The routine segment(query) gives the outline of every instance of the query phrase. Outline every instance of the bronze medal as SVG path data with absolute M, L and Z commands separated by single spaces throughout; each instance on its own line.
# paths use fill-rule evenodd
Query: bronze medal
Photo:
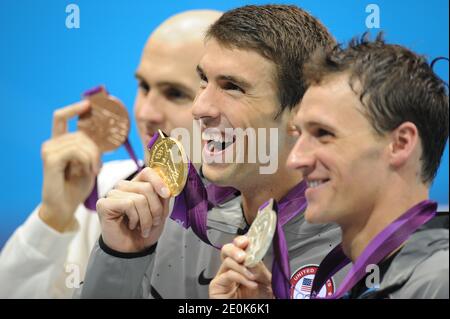
M 159 135 L 157 139 L 149 150 L 147 166 L 156 170 L 170 190 L 171 196 L 177 196 L 183 190 L 187 180 L 188 170 L 188 159 L 183 147 L 180 142 L 173 138 L 165 136 L 159 129 Z
M 128 136 L 130 127 L 130 122 L 127 110 L 121 101 L 116 98 L 109 96 L 104 88 L 102 87 L 92 94 L 88 94 L 85 96 L 91 103 L 91 107 L 89 111 L 80 116 L 77 125 L 79 130 L 88 135 L 98 146 L 101 152 L 106 152 L 114 150 L 121 146 L 126 140 Z

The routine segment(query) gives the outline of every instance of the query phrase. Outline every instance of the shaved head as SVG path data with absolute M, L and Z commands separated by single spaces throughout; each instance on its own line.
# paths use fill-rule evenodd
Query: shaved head
M 221 12 L 212 10 L 193 10 L 191 11 L 187 11 L 173 16 L 164 21 L 152 34 L 149 40 L 158 40 L 170 42 L 176 42 L 194 40 L 198 40 L 203 41 L 207 28 L 217 20 L 222 14 Z

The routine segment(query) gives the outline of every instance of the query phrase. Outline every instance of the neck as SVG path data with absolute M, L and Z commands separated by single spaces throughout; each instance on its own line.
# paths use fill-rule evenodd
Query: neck
M 246 220 L 249 224 L 252 224 L 257 215 L 258 209 L 260 206 L 271 198 L 273 198 L 277 201 L 281 200 L 287 193 L 299 183 L 301 182 L 301 174 L 294 172 L 285 170 L 285 171 L 275 174 L 265 179 L 258 180 L 258 183 L 253 183 L 252 187 L 241 189 L 242 201 L 243 209 Z
M 365 215 L 363 211 L 356 212 L 356 214 L 363 217 L 359 219 L 352 218 L 348 222 L 340 223 L 342 231 L 342 246 L 345 254 L 354 262 L 362 253 L 369 244 L 381 231 L 406 212 L 410 208 L 422 201 L 428 199 L 428 189 L 425 187 L 417 187 L 412 192 L 410 188 L 401 188 L 407 190 L 402 194 L 394 191 L 397 189 L 391 186 L 390 191 L 383 192 L 381 197 L 382 200 L 374 204 L 373 207 L 368 209 L 369 213 Z

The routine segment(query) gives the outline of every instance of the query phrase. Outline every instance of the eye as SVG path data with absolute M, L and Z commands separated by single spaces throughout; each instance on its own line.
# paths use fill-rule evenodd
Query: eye
M 147 83 L 147 82 L 140 80 L 138 83 L 138 84 L 139 89 L 144 93 L 142 94 L 147 95 L 150 90 L 150 86 Z
M 322 138 L 334 137 L 335 135 L 333 133 L 326 129 L 320 128 L 316 129 L 316 130 L 314 135 L 318 138 Z
M 225 83 L 224 83 L 222 88 L 225 90 L 236 91 L 238 91 L 242 93 L 246 93 L 245 92 L 242 88 L 231 82 L 227 82 Z
M 168 89 L 164 90 L 164 96 L 169 100 L 178 102 L 191 101 L 192 99 L 190 96 L 181 90 L 177 88 L 166 88 Z

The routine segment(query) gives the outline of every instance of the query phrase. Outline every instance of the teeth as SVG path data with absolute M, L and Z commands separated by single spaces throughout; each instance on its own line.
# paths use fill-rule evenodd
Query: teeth
M 325 180 L 315 180 L 313 181 L 309 181 L 308 180 L 307 185 L 309 188 L 313 188 L 317 187 L 325 182 Z
M 223 142 L 222 133 L 221 135 L 220 131 L 210 129 L 206 129 L 202 134 L 202 139 L 208 141 L 212 141 L 220 143 Z
M 232 142 L 233 142 L 233 134 L 228 134 L 226 131 L 223 136 L 223 134 L 219 129 L 213 128 L 209 128 L 202 132 L 202 139 L 208 141 L 213 141 L 217 143 Z

